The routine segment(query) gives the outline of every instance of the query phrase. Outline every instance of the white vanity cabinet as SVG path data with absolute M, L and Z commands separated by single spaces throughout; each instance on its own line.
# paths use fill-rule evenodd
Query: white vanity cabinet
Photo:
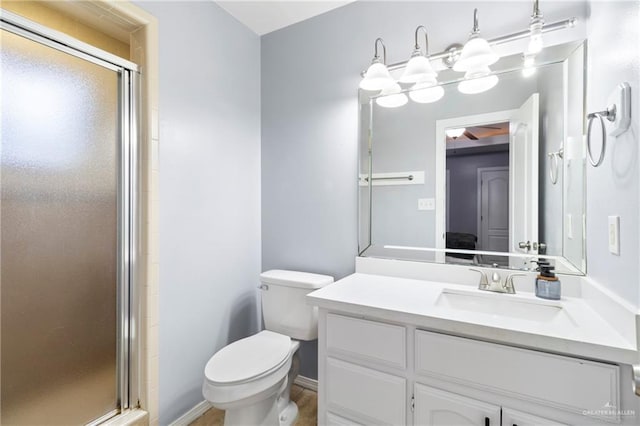
M 328 355 L 323 363 L 325 380 L 323 386 L 326 405 L 334 415 L 326 423 L 343 424 L 344 420 L 336 420 L 337 416 L 343 416 L 362 424 L 389 424 L 398 425 L 407 424 L 407 414 L 408 398 L 406 372 L 406 354 L 407 340 L 406 327 L 348 317 L 340 315 L 329 314 L 323 317 L 327 332 L 322 343 L 325 347 Z
M 501 414 L 501 407 L 459 395 L 416 383 L 414 397 L 414 424 L 427 426 L 446 425 L 471 426 L 500 426 Z
M 470 426 L 566 426 L 565 424 L 556 422 L 526 413 L 492 404 L 487 403 L 453 393 L 422 385 L 416 383 L 414 397 L 414 425 L 428 426 L 447 425 Z
M 565 423 L 560 423 L 532 415 L 508 408 L 502 408 L 502 425 L 505 426 L 565 426 Z
M 422 330 L 410 324 L 392 323 L 372 317 L 355 317 L 350 314 L 319 309 L 319 424 L 344 425 L 438 425 L 511 426 L 632 424 L 607 407 L 620 407 L 620 373 L 617 365 L 580 359 Z

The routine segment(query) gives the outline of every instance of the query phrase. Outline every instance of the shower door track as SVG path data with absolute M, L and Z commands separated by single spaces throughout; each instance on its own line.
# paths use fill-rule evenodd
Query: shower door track
M 139 305 L 140 269 L 141 218 L 140 199 L 141 189 L 139 147 L 140 73 L 136 64 L 10 12 L 0 9 L 0 28 L 34 41 L 117 72 L 119 77 L 118 97 L 120 142 L 118 153 L 118 224 L 117 319 L 117 369 L 118 373 L 116 395 L 117 409 L 94 420 L 89 425 L 99 424 L 119 414 L 125 410 L 139 407 L 140 387 L 140 318 Z

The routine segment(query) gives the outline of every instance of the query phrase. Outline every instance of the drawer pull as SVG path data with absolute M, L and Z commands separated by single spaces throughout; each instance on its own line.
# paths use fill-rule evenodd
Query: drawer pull
M 486 426 L 490 426 L 490 419 L 489 417 L 485 417 L 484 425 Z

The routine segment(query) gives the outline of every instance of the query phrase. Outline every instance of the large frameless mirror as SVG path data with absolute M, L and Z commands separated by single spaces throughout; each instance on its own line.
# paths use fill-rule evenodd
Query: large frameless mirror
M 537 57 L 535 66 L 523 68 L 522 55 L 504 56 L 494 67 L 498 83 L 488 90 L 473 94 L 460 85 L 460 74 L 447 69 L 439 73 L 440 86 L 424 90 L 405 89 L 397 103 L 376 93 L 361 90 L 359 196 L 360 209 L 359 248 L 361 256 L 507 267 L 517 269 L 535 268 L 531 262 L 540 257 L 551 259 L 560 273 L 585 273 L 584 193 L 585 178 L 583 132 L 584 118 L 585 43 L 574 42 L 545 48 Z

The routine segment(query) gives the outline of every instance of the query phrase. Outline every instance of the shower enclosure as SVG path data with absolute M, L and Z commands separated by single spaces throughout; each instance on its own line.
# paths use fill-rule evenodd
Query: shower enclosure
M 135 342 L 137 222 L 137 184 L 136 91 L 138 74 L 135 65 L 2 10 L 1 51 L 0 236 L 0 404 L 0 425 L 26 425 L 87 424 L 104 420 L 137 403 Z

